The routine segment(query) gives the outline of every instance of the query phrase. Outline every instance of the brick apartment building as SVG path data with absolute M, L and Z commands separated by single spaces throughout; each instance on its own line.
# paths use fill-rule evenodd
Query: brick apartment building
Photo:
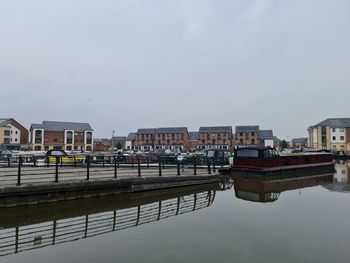
M 199 144 L 199 132 L 189 132 L 189 149 L 192 150 L 196 150 L 198 148 Z
M 235 129 L 235 145 L 237 146 L 254 145 L 258 145 L 258 141 L 259 127 L 258 125 L 253 125 L 255 126 L 236 126 Z
M 237 147 L 248 146 L 265 146 L 276 147 L 276 143 L 277 139 L 273 134 L 273 130 L 260 130 L 260 127 L 257 125 L 251 125 L 249 126 L 236 126 L 235 129 L 235 144 Z
M 200 127 L 199 131 L 198 142 L 198 148 L 203 149 L 214 148 L 225 149 L 229 149 L 233 147 L 232 128 L 232 126 L 214 126 L 210 127 Z
M 157 130 L 156 128 L 141 128 L 143 129 L 138 129 L 137 133 L 136 133 L 134 145 L 134 149 L 140 150 L 144 150 L 148 151 L 149 150 L 153 150 L 154 148 L 155 135 Z
M 176 150 L 180 151 L 189 148 L 189 136 L 188 131 L 186 127 L 170 127 L 168 128 L 158 128 L 155 135 L 155 149 L 163 149 Z
M 169 127 L 165 128 L 157 128 L 139 129 L 134 137 L 133 144 L 134 144 L 133 148 L 143 150 L 150 150 L 163 149 L 176 150 L 180 151 L 181 150 L 188 149 L 189 145 L 189 136 L 188 131 L 186 127 Z
M 0 147 L 5 148 L 27 148 L 28 144 L 28 130 L 13 118 L 0 118 Z
M 62 149 L 68 151 L 74 150 L 83 151 L 93 151 L 93 131 L 89 123 L 66 122 L 48 121 L 43 121 L 43 124 L 32 124 L 30 128 L 30 149 L 40 151 L 52 149 Z

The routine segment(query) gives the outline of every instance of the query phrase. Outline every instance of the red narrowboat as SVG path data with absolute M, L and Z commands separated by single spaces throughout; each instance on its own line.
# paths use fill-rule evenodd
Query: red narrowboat
M 234 156 L 234 161 L 230 171 L 241 171 L 264 172 L 278 172 L 290 170 L 303 169 L 307 169 L 312 170 L 313 168 L 328 167 L 334 167 L 334 162 L 333 157 L 331 153 L 305 153 L 286 155 L 280 155 L 276 149 L 269 147 L 244 147 L 235 149 Z

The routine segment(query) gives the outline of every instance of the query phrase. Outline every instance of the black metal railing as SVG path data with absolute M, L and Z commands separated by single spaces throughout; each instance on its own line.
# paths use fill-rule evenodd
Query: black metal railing
M 209 158 L 200 158 L 194 157 L 189 160 L 183 161 L 177 160 L 173 163 L 166 162 L 166 158 L 162 156 L 155 157 L 134 155 L 121 158 L 119 155 L 87 155 L 82 157 L 73 155 L 63 156 L 34 156 L 29 156 L 9 157 L 1 163 L 0 170 L 0 187 L 10 185 L 15 185 L 19 186 L 26 183 L 36 184 L 37 183 L 60 182 L 68 180 L 82 180 L 107 179 L 123 177 L 176 176 L 203 175 L 208 175 L 216 173 L 215 163 Z

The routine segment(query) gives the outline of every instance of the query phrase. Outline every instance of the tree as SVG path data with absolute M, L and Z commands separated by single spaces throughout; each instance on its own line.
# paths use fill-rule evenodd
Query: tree
M 122 143 L 121 142 L 117 142 L 116 147 L 118 149 L 122 149 Z
M 283 149 L 289 148 L 289 144 L 286 140 L 282 140 L 281 143 L 280 147 Z

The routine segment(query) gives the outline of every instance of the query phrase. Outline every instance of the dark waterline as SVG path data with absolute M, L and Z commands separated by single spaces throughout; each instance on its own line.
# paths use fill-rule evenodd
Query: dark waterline
M 350 199 L 350 163 L 337 164 L 337 173 L 333 175 L 325 174 L 304 179 L 264 186 L 268 191 L 261 191 L 261 186 L 250 182 L 236 180 L 234 185 L 226 184 L 226 191 L 220 191 L 220 186 L 214 185 L 199 188 L 181 189 L 140 195 L 107 197 L 14 209 L 4 209 L 0 211 L 0 262 L 155 262 L 348 262 L 350 253 L 350 211 L 349 207 Z

